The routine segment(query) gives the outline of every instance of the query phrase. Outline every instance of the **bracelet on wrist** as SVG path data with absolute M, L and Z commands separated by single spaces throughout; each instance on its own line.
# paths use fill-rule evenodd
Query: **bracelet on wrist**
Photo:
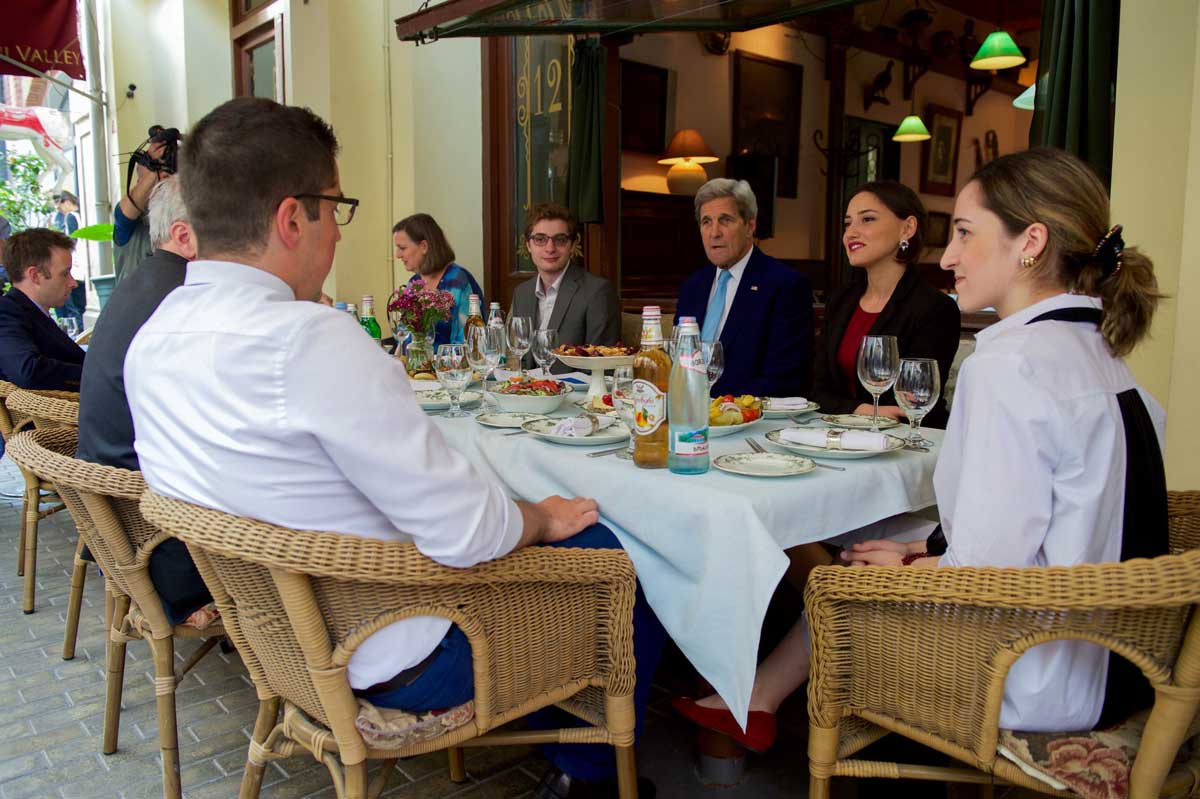
M 131 194 L 127 193 L 126 198 L 129 202 L 139 213 L 139 215 L 144 215 L 145 211 L 133 200 Z
M 929 556 L 928 552 L 924 551 L 913 553 L 903 556 L 901 563 L 902 566 L 908 566 L 915 562 L 915 561 Z

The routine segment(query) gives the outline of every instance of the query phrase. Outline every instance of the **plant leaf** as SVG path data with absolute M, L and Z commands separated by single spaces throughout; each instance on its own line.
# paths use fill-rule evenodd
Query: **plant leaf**
M 112 241 L 114 237 L 114 225 L 109 223 L 102 223 L 79 228 L 71 234 L 71 238 L 81 239 L 91 241 Z

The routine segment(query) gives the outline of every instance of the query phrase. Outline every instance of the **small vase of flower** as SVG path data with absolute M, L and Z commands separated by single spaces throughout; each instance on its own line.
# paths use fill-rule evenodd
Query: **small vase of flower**
M 411 334 L 411 341 L 405 354 L 408 372 L 432 371 L 433 347 L 437 323 L 449 320 L 454 307 L 454 298 L 450 292 L 428 289 L 417 283 L 411 283 L 393 292 L 387 307 L 390 320 L 397 333 L 398 348 L 402 335 Z

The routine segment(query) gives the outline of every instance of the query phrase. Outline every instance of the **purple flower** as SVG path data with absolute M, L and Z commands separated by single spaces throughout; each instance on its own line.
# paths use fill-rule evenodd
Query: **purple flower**
M 418 283 L 411 283 L 393 292 L 387 306 L 387 310 L 398 314 L 403 325 L 411 330 L 426 333 L 431 332 L 438 322 L 449 320 L 454 306 L 454 297 L 450 292 L 433 289 L 426 289 Z

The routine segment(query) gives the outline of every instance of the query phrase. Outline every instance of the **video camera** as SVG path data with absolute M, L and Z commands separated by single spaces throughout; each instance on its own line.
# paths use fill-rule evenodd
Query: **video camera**
M 127 170 L 127 181 L 126 192 L 132 184 L 136 168 L 139 164 L 148 170 L 173 174 L 177 173 L 177 160 L 179 146 L 182 136 L 177 128 L 165 128 L 160 125 L 154 125 L 149 128 L 147 139 L 131 154 Z M 164 150 L 160 159 L 153 159 L 148 153 L 148 149 L 152 144 L 164 144 Z

